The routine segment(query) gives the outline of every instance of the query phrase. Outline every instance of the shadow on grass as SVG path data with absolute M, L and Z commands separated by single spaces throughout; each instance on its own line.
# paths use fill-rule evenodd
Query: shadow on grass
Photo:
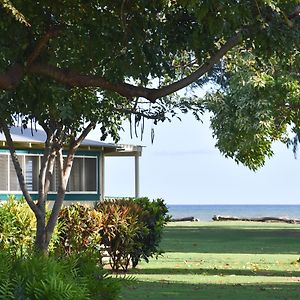
M 231 253 L 284 254 L 299 254 L 300 230 L 290 229 L 268 229 L 245 227 L 247 228 L 231 226 L 221 227 L 223 226 L 217 227 L 201 226 L 197 227 L 181 226 L 175 227 L 166 227 L 161 245 L 162 249 L 167 252 L 202 253 Z
M 234 269 L 198 268 L 199 269 L 193 268 L 149 268 L 145 269 L 134 269 L 130 270 L 129 274 L 132 275 L 144 274 L 145 275 L 158 275 L 156 274 L 162 275 L 211 275 L 228 276 L 232 275 L 249 276 L 267 276 L 290 277 L 300 277 L 300 271 L 290 271 L 268 270 L 252 270 Z M 300 294 L 299 297 L 300 299 Z
M 139 281 L 130 286 L 124 287 L 122 294 L 122 300 L 145 300 L 158 300 L 165 299 L 180 300 L 184 299 L 193 300 L 213 300 L 218 299 L 227 300 L 274 300 L 278 299 L 283 300 L 295 300 L 300 298 L 299 293 L 299 282 L 279 284 L 262 284 L 258 285 L 254 284 L 199 284 L 177 283 L 165 281 L 159 282 L 147 282 Z

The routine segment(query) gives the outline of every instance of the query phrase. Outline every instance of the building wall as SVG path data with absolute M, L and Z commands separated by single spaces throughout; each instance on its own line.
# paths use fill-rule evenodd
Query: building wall
M 86 191 L 74 192 L 75 191 L 66 192 L 65 201 L 74 202 L 78 201 L 87 203 L 92 201 L 98 201 L 100 198 L 101 189 L 100 184 L 100 158 L 103 153 L 96 151 L 77 151 L 76 156 L 74 157 L 81 158 L 92 158 L 90 157 L 96 158 L 96 191 L 90 192 Z M 16 151 L 17 155 L 24 155 L 25 157 L 30 156 L 38 156 L 43 154 L 43 151 L 38 149 L 20 149 Z M 14 195 L 18 198 L 22 197 L 21 191 L 15 191 L 11 192 L 8 190 L 0 190 L 0 200 L 6 200 L 10 195 Z M 4 179 L 2 176 L 8 177 L 8 172 L 10 172 L 11 166 L 8 166 L 7 170 L 0 169 L 0 176 Z M 56 194 L 55 192 L 49 192 L 48 196 L 48 200 L 55 200 Z M 9 155 L 9 150 L 7 149 L 0 149 L 0 155 Z M 34 200 L 38 198 L 37 192 L 29 192 Z M 90 173 L 89 176 L 93 176 Z

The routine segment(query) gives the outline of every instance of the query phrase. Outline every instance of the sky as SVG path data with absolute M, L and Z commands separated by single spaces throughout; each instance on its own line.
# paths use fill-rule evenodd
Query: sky
M 267 161 L 264 167 L 254 172 L 241 165 L 237 165 L 232 159 L 227 159 L 214 147 L 215 143 L 209 125 L 209 115 L 204 115 L 203 123 L 196 121 L 192 115 L 184 115 L 181 122 L 177 120 L 166 122 L 154 127 L 155 131 L 155 139 L 152 145 L 150 132 L 151 122 L 147 123 L 143 140 L 130 137 L 128 124 L 124 125 L 125 131 L 121 133 L 121 143 L 137 144 L 145 146 L 140 162 L 140 190 L 141 196 L 147 196 L 152 199 L 157 198 L 162 198 L 169 204 L 296 204 L 300 204 L 300 194 L 298 190 L 300 178 L 300 160 L 295 159 L 291 149 L 280 143 L 274 145 L 275 155 Z M 106 196 L 134 196 L 134 158 L 116 157 L 118 158 L 106 158 Z M 99 139 L 97 129 L 92 133 L 91 138 Z

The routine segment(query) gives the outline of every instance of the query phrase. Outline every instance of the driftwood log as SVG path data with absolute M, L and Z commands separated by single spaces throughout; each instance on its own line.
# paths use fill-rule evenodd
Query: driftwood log
M 199 220 L 193 217 L 184 217 L 182 218 L 173 218 L 169 221 L 174 222 L 189 221 L 197 221 Z
M 228 216 L 214 215 L 212 219 L 212 220 L 217 221 L 241 221 L 260 222 L 281 222 L 293 224 L 300 224 L 300 219 L 292 219 L 281 217 L 264 217 L 250 218 L 238 217 L 232 216 Z

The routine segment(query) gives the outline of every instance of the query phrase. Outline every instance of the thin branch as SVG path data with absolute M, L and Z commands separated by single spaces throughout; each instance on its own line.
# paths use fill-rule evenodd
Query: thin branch
M 56 199 L 53 206 L 49 220 L 46 226 L 47 238 L 48 243 L 53 232 L 58 216 L 62 206 L 67 186 L 74 159 L 75 152 L 91 130 L 95 127 L 95 124 L 91 122 L 83 131 L 81 134 L 70 146 L 67 157 L 63 160 L 62 147 L 56 151 L 57 159 L 59 182 L 58 190 Z
M 115 111 L 127 114 L 131 114 L 146 118 L 147 119 L 153 120 L 157 119 L 162 115 L 158 114 L 153 114 L 153 113 L 150 115 L 145 113 L 141 111 L 132 110 L 130 109 L 118 108 L 114 108 Z
M 45 187 L 45 183 L 47 175 L 47 172 L 49 161 L 50 156 L 53 150 L 53 143 L 54 135 L 53 131 L 46 126 L 42 126 L 45 131 L 47 135 L 47 140 L 46 138 L 44 153 L 41 162 L 41 167 L 39 177 L 39 194 L 41 198 L 39 200 L 39 205 L 41 205 L 45 200 L 46 194 Z
M 55 159 L 56 155 L 56 152 L 53 148 L 48 159 L 48 163 L 47 166 L 45 179 L 44 184 L 44 191 L 45 195 L 49 195 L 48 194 L 50 187 L 51 180 L 53 175 Z
M 90 122 L 88 126 L 85 128 L 84 129 L 79 137 L 75 140 L 71 146 L 72 147 L 72 151 L 74 151 L 75 152 L 81 144 L 82 142 L 91 131 L 91 130 L 95 128 L 95 123 L 91 122 Z

